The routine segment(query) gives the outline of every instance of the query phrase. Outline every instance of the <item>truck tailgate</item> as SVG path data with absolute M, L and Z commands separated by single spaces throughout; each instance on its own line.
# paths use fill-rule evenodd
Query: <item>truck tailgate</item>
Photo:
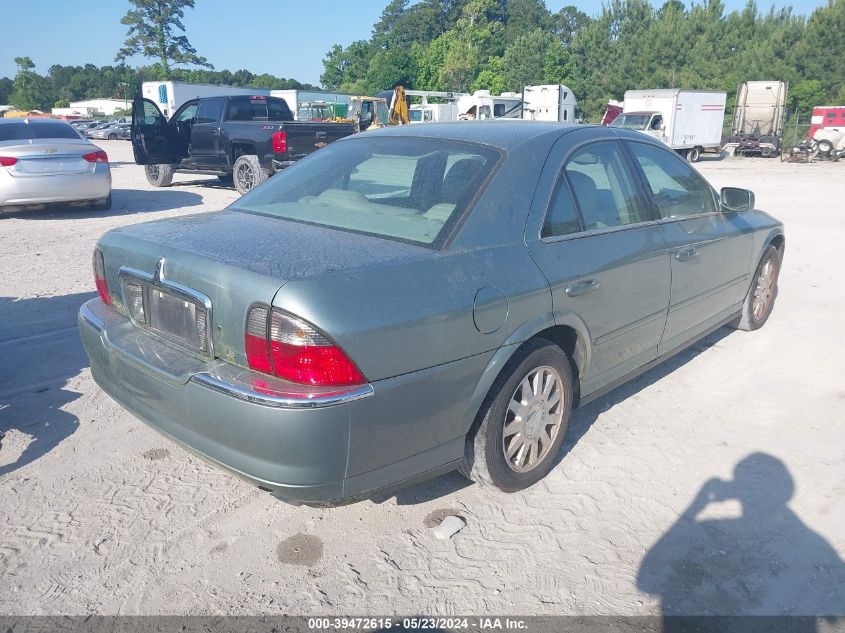
M 337 123 L 319 123 L 295 122 L 282 124 L 282 129 L 286 132 L 287 140 L 287 152 L 283 154 L 277 154 L 277 158 L 280 162 L 295 161 L 308 155 L 330 143 L 353 133 L 354 129 L 351 124 Z

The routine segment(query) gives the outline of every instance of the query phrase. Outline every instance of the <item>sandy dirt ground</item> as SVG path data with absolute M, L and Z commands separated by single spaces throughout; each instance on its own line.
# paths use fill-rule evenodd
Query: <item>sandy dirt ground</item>
M 575 413 L 562 461 L 544 481 L 523 493 L 500 495 L 451 474 L 382 499 L 335 509 L 292 507 L 194 458 L 123 411 L 93 383 L 76 329 L 77 307 L 94 294 L 90 257 L 97 238 L 111 227 L 220 208 L 238 197 L 213 179 L 179 175 L 171 189 L 149 187 L 126 142 L 101 142 L 113 160 L 114 206 L 109 213 L 53 208 L 0 219 L 0 429 L 6 433 L 0 453 L 0 614 L 279 614 L 497 613 L 502 614 L 845 613 L 842 584 L 845 526 L 845 292 L 845 164 L 792 165 L 765 159 L 731 159 L 701 162 L 700 169 L 716 186 L 746 186 L 756 191 L 758 205 L 787 223 L 787 249 L 776 308 L 768 324 L 756 334 L 721 330 L 662 366 Z M 430 526 L 448 512 L 462 516 L 467 525 L 449 540 L 434 539 Z

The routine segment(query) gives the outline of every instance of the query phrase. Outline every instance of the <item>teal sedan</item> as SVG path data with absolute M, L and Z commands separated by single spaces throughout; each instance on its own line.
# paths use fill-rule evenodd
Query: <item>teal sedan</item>
M 458 469 L 477 482 L 511 493 L 536 483 L 555 466 L 573 411 L 725 325 L 751 331 L 763 326 L 772 311 L 784 249 L 783 224 L 755 207 L 752 192 L 737 188 L 713 189 L 692 166 L 649 137 L 622 129 L 527 122 L 478 121 L 389 128 L 340 140 L 287 169 L 223 210 L 118 228 L 102 236 L 92 258 L 98 296 L 81 307 L 78 324 L 97 384 L 138 418 L 205 459 L 288 501 L 328 506 L 364 498 Z

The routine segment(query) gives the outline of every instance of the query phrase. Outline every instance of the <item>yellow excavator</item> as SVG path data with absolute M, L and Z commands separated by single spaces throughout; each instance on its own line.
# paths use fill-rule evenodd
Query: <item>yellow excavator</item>
M 409 116 L 404 86 L 398 86 L 394 89 L 390 105 L 385 97 L 350 96 L 348 100 L 347 116 L 343 118 L 335 118 L 331 122 L 341 122 L 352 123 L 356 132 L 360 132 L 380 128 L 388 125 L 409 124 Z

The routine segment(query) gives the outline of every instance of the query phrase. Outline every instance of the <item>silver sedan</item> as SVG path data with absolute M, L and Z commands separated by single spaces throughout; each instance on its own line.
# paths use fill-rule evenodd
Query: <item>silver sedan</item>
M 47 119 L 0 119 L 0 211 L 5 211 L 12 206 L 70 202 L 86 203 L 96 210 L 108 210 L 111 205 L 111 175 L 107 154 L 78 133 L 68 123 Z

